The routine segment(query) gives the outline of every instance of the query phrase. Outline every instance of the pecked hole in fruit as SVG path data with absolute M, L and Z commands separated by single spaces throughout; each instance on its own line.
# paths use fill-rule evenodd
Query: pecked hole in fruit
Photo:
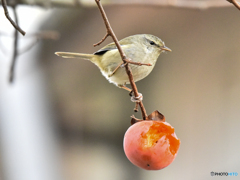
M 147 133 L 146 134 L 142 134 L 142 138 L 143 142 L 145 148 L 148 148 L 154 146 L 158 141 L 161 137 L 166 136 L 166 139 L 168 139 L 170 145 L 169 149 L 172 154 L 174 155 L 177 151 L 180 145 L 180 140 L 173 136 L 174 132 L 174 128 L 169 125 L 162 122 L 156 121 L 158 122 L 153 122 L 153 123 L 150 127 Z
M 167 135 L 167 139 L 169 139 L 170 147 L 169 146 L 170 151 L 173 155 L 176 154 L 177 150 L 178 151 L 180 144 L 180 140 L 175 137 L 171 134 L 169 135 Z

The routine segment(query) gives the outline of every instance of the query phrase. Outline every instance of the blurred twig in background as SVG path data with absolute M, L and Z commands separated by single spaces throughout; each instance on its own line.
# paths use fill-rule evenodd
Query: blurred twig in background
M 192 1 L 186 0 L 147 0 L 149 1 L 143 0 L 134 1 L 128 0 L 120 0 L 122 1 L 116 0 L 102 0 L 102 4 L 105 5 L 112 5 L 116 4 L 121 5 L 142 5 L 147 6 L 145 5 L 152 6 L 162 6 L 171 7 L 186 8 L 203 9 L 217 7 L 225 7 L 230 6 L 232 5 L 223 0 L 190 0 Z M 96 6 L 95 2 L 91 0 L 30 0 L 32 1 L 26 0 L 18 0 L 16 4 L 21 4 L 34 5 L 48 8 L 53 7 L 73 7 L 92 6 Z M 10 1 L 9 3 L 10 7 L 16 1 Z M 231 0 L 226 0 L 229 1 L 233 1 Z
M 14 27 L 15 29 L 19 31 L 22 35 L 24 35 L 27 33 L 24 31 L 18 26 L 17 17 L 15 10 L 15 5 L 16 4 L 12 5 L 14 12 L 15 19 L 16 23 L 13 21 L 9 15 L 8 8 L 7 9 L 7 4 L 6 0 L 1 0 L 4 11 L 6 17 Z
M 14 79 L 14 75 L 16 63 L 16 58 L 17 60 L 18 55 L 20 55 L 28 51 L 34 47 L 38 42 L 41 39 L 46 39 L 57 40 L 59 37 L 59 33 L 55 31 L 44 31 L 36 33 L 30 34 L 27 36 L 26 37 L 34 38 L 33 39 L 32 43 L 28 45 L 24 48 L 20 50 L 18 50 L 18 44 L 19 38 L 17 29 L 15 29 L 14 37 L 14 41 L 13 54 L 10 68 L 9 77 L 9 82 L 12 83 L 13 83 Z
M 18 38 L 19 40 L 18 34 L 18 30 L 19 32 L 18 28 L 17 28 L 14 26 L 15 27 L 14 38 L 13 56 L 12 57 L 10 69 L 9 76 L 9 82 L 12 83 L 14 79 L 14 74 L 16 62 L 17 57 L 18 53 Z M 14 17 L 16 22 L 17 25 L 18 23 L 18 19 L 16 11 L 15 6 L 13 6 Z

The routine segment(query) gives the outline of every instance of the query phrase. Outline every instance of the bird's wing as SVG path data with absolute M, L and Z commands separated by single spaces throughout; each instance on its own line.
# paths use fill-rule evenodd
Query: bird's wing
M 106 53 L 108 51 L 112 50 L 116 50 L 117 48 L 114 42 L 111 43 L 102 48 L 93 54 L 96 55 L 102 55 Z M 123 49 L 127 48 L 129 44 L 133 44 L 132 43 L 129 39 L 128 41 L 129 38 L 126 38 L 119 41 L 119 42 L 122 48 Z M 123 42 L 124 40 L 124 45 L 122 44 Z
M 96 52 L 95 51 L 94 55 L 102 55 L 106 53 L 107 51 L 117 49 L 116 45 L 114 44 L 116 43 L 111 43 L 107 45 Z

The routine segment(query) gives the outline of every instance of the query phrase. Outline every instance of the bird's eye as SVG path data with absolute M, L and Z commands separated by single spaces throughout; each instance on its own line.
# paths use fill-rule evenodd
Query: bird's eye
M 150 42 L 151 45 L 156 45 L 155 42 L 151 41 Z

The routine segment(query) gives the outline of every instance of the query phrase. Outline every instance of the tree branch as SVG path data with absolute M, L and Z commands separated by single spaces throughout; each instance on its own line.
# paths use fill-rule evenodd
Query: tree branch
M 9 78 L 9 82 L 12 83 L 14 79 L 14 76 L 16 61 L 18 53 L 18 39 L 19 39 L 18 35 L 18 31 L 19 30 L 15 29 L 14 36 L 14 42 L 13 53 L 10 69 Z M 18 24 L 18 19 L 16 11 L 15 6 L 13 6 L 14 17 L 17 24 Z
M 129 78 L 130 83 L 135 97 L 139 97 L 139 95 L 136 84 L 135 84 L 131 70 L 127 62 L 127 58 L 121 47 L 121 46 L 113 30 L 112 29 L 110 24 L 108 20 L 105 12 L 100 2 L 100 0 L 95 0 L 101 13 L 103 19 L 107 30 L 107 33 L 102 40 L 98 43 L 96 44 L 101 44 L 107 37 L 108 35 L 111 36 L 117 47 L 121 57 L 125 65 L 126 72 Z M 143 119 L 145 120 L 148 117 L 146 111 L 142 102 L 143 101 L 138 102 L 138 103 L 141 109 Z
M 16 29 L 24 36 L 26 34 L 25 31 L 24 31 L 19 27 L 17 22 L 15 23 L 11 18 L 9 15 L 8 8 L 7 9 L 7 4 L 6 0 L 1 0 L 4 11 L 6 17 L 14 27 Z M 11 6 L 14 8 L 12 9 L 15 9 L 15 5 Z
M 102 38 L 102 40 L 95 44 L 92 45 L 95 47 L 99 45 L 103 42 L 104 42 L 104 40 L 110 35 L 107 31 L 106 35 Z
M 240 10 L 240 3 L 235 0 L 226 0 L 231 3 L 237 8 Z
M 127 0 L 105 0 L 101 2 L 104 5 L 132 5 L 136 6 L 137 5 L 152 6 L 156 7 L 157 6 L 172 7 L 181 8 L 202 9 L 212 8 L 227 7 L 231 6 L 232 5 L 223 0 L 146 0 L 131 1 Z M 69 7 L 73 8 L 73 7 L 77 8 L 82 7 L 92 7 L 97 5 L 91 0 L 43 0 L 30 0 L 32 1 L 26 0 L 18 0 L 17 3 L 18 4 L 32 5 L 39 6 L 47 8 L 54 7 Z M 10 6 L 14 5 L 15 1 L 10 1 L 8 2 L 9 6 Z

